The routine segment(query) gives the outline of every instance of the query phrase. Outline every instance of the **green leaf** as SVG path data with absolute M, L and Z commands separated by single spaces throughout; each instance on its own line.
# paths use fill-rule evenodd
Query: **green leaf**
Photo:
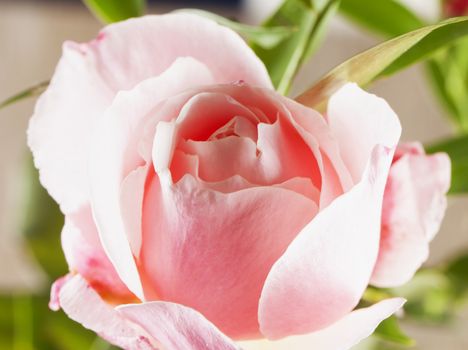
M 1 311 L 0 322 L 0 349 L 25 350 L 91 350 L 93 345 L 96 341 L 97 337 L 94 333 L 86 329 L 81 325 L 68 318 L 63 311 L 53 312 L 48 307 L 49 292 L 47 291 L 40 295 L 0 295 L 0 302 Z
M 375 331 L 374 334 L 384 340 L 403 345 L 407 346 L 411 346 L 415 344 L 415 341 L 404 333 L 401 329 L 398 323 L 398 319 L 394 316 L 391 316 L 380 323 L 380 324 Z
M 431 63 L 431 68 L 429 71 L 431 77 L 436 83 L 436 90 L 453 117 L 456 124 L 461 132 L 468 133 L 468 38 L 463 38 L 435 56 Z
M 130 18 L 139 16 L 143 15 L 145 7 L 145 0 L 82 0 L 87 6 L 94 14 L 98 19 L 105 23 L 109 23 L 116 22 Z
M 192 9 L 183 9 L 175 11 L 177 12 L 190 13 L 214 20 L 219 24 L 229 28 L 237 32 L 253 44 L 255 44 L 265 49 L 270 49 L 276 46 L 281 42 L 294 33 L 297 29 L 294 27 L 279 26 L 275 27 L 269 27 L 253 26 L 244 24 L 207 11 Z
M 466 303 L 468 298 L 468 277 L 467 279 L 468 271 L 468 253 L 465 254 L 458 257 L 448 265 L 445 271 L 446 274 L 450 280 L 452 285 L 453 291 L 454 296 L 458 303 Z
M 468 193 L 468 135 L 453 138 L 428 147 L 427 148 L 428 153 L 442 152 L 446 152 L 450 157 L 452 165 L 452 177 L 450 193 L 455 194 L 464 193 Z
M 68 267 L 63 256 L 60 240 L 60 235 L 64 221 L 63 215 L 58 206 L 39 182 L 39 176 L 38 172 L 34 166 L 31 158 L 29 158 L 26 164 L 23 172 L 24 196 L 22 199 L 22 207 L 21 230 L 32 252 L 43 269 L 47 274 L 53 280 L 67 273 Z
M 285 94 L 289 91 L 292 81 L 300 67 L 312 54 L 316 48 L 323 33 L 325 25 L 338 6 L 340 0 L 286 0 L 280 7 L 263 25 L 266 28 L 284 27 L 295 28 L 295 31 L 291 34 L 278 45 L 271 49 L 267 49 L 255 43 L 251 46 L 265 64 L 275 87 L 280 93 Z
M 421 27 L 425 25 L 423 21 L 400 2 L 393 0 L 342 0 L 339 11 L 355 22 L 366 28 L 383 35 L 387 37 L 394 37 L 403 34 Z
M 391 289 L 392 294 L 406 298 L 407 302 L 405 305 L 405 315 L 424 323 L 433 324 L 437 324 L 444 323 L 451 319 L 454 313 L 454 300 L 453 287 L 450 280 L 443 270 L 433 268 L 431 269 L 424 269 L 417 272 L 413 279 L 403 286 Z
M 410 46 L 405 54 L 400 56 L 381 74 L 386 75 L 391 75 L 398 71 L 407 67 L 414 63 L 426 58 L 437 50 L 446 46 L 467 35 L 468 35 L 468 17 L 460 17 L 449 19 L 438 24 L 422 28 L 419 30 L 411 32 L 416 35 L 421 33 L 428 32 L 422 36 L 417 45 Z M 404 36 L 412 35 L 409 33 Z
M 43 93 L 48 86 L 49 85 L 49 81 L 45 81 L 47 82 L 42 82 L 16 94 L 12 96 L 1 102 L 0 103 L 0 109 L 1 109 L 18 102 L 24 99 L 32 97 L 36 97 Z
M 460 123 L 460 119 L 458 115 L 458 109 L 456 105 L 450 96 L 446 88 L 446 77 L 445 73 L 446 67 L 444 62 L 445 58 L 438 58 L 439 54 L 427 61 L 425 66 L 426 70 L 426 74 L 432 83 L 432 87 L 435 93 L 438 97 L 440 101 L 445 107 L 448 111 L 450 116 L 457 125 L 461 124 Z M 445 52 L 441 53 L 445 56 Z
M 421 60 L 442 47 L 468 34 L 468 16 L 450 19 L 434 25 L 424 27 L 385 42 L 355 56 L 341 64 L 326 75 L 308 90 L 298 97 L 296 101 L 309 106 L 316 106 L 324 102 L 336 91 L 347 82 L 355 82 L 362 86 L 370 83 L 380 77 L 393 74 L 402 69 Z

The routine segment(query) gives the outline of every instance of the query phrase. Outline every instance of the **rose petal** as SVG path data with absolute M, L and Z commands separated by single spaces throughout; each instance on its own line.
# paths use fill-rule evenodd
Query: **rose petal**
M 263 170 L 263 175 L 268 183 L 278 183 L 294 177 L 309 177 L 316 188 L 320 188 L 321 184 L 320 171 L 313 153 L 308 145 L 297 131 L 288 118 L 284 116 L 278 116 L 278 119 L 272 124 L 265 124 L 263 123 L 258 125 L 258 139 L 257 146 L 260 153 L 259 157 Z
M 210 141 L 199 142 L 190 140 L 180 143 L 178 149 L 179 150 L 189 154 L 198 156 L 198 176 L 203 180 L 209 182 L 219 182 L 236 175 L 240 175 L 251 183 L 262 184 L 266 184 L 261 178 L 264 173 L 260 159 L 257 156 L 257 147 L 254 141 L 250 138 L 233 136 L 229 136 L 224 138 Z
M 111 102 L 114 92 L 104 83 L 96 70 L 90 68 L 90 64 L 85 60 L 79 49 L 66 42 L 63 47 L 63 53 L 54 75 L 46 92 L 38 99 L 33 116 L 30 120 L 28 131 L 28 144 L 33 153 L 35 166 L 39 169 L 41 182 L 52 196 L 60 205 L 62 212 L 67 213 L 76 210 L 87 202 L 89 195 L 87 179 L 87 160 L 92 128 L 99 116 Z
M 158 349 L 156 342 L 146 331 L 136 324 L 126 319 L 122 316 L 112 307 L 103 301 L 90 285 L 79 275 L 75 275 L 67 280 L 60 289 L 59 294 L 59 302 L 61 307 L 67 314 L 73 320 L 80 323 L 85 327 L 97 333 L 102 337 L 112 343 L 125 349 L 146 350 L 154 350 Z
M 133 19 L 109 25 L 100 32 L 98 40 L 82 47 L 91 58 L 107 84 L 119 90 L 125 90 L 133 88 L 136 84 L 150 77 L 159 75 L 172 65 L 176 58 L 185 57 L 191 57 L 208 66 L 217 83 L 227 83 L 239 80 L 243 80 L 250 84 L 271 88 L 272 86 L 266 70 L 263 64 L 240 36 L 233 31 L 204 17 L 185 13 L 173 13 L 162 15 L 151 15 Z
M 378 144 L 392 148 L 395 144 L 395 136 L 399 137 L 401 131 L 401 127 L 398 118 L 386 101 L 359 88 L 357 84 L 352 83 L 348 83 L 336 92 L 330 99 L 328 105 L 327 118 L 330 126 L 340 146 L 340 151 L 343 159 L 350 172 L 355 184 L 360 180 L 370 155 L 375 145 Z
M 259 306 L 259 320 L 262 333 L 269 339 L 276 339 L 290 335 L 307 333 L 319 330 L 333 323 L 351 311 L 358 303 L 369 281 L 377 255 L 380 232 L 380 217 L 383 192 L 393 151 L 377 146 L 361 181 L 348 192 L 334 200 L 331 204 L 317 215 L 299 234 L 272 268 L 264 285 Z
M 297 336 L 288 337 L 277 341 L 260 340 L 256 341 L 238 342 L 243 350 L 283 350 L 302 349 L 307 350 L 311 349 L 324 350 L 345 350 L 349 349 L 365 338 L 371 335 L 381 321 L 387 318 L 401 308 L 404 300 L 400 298 L 395 298 L 382 301 L 369 307 L 356 310 L 350 313 L 330 326 L 322 330 L 313 333 Z
M 349 190 L 354 184 L 350 174 L 342 159 L 336 139 L 323 117 L 317 112 L 292 100 L 283 98 L 282 102 L 286 110 L 291 123 L 307 144 L 313 153 L 320 171 L 321 182 L 320 193 L 320 208 L 322 209 L 327 206 L 338 196 Z
M 177 304 L 157 301 L 138 304 L 121 306 L 117 308 L 118 312 L 127 319 L 140 326 L 155 338 L 161 345 L 163 349 L 192 350 L 235 350 L 240 348 L 221 332 L 200 313 L 190 308 Z
M 429 156 L 419 152 L 417 154 L 414 150 L 405 154 L 398 154 L 397 160 L 392 165 L 384 197 L 381 240 L 379 254 L 372 278 L 371 283 L 380 287 L 393 287 L 401 285 L 410 280 L 416 271 L 428 257 L 430 242 L 439 229 L 447 204 L 446 195 L 450 182 L 450 160 L 446 154 L 437 154 Z
M 70 271 L 75 271 L 82 275 L 94 289 L 95 289 L 104 297 L 115 302 L 128 302 L 136 299 L 119 278 L 113 266 L 107 257 L 102 247 L 92 216 L 89 206 L 85 206 L 75 213 L 66 215 L 65 220 L 65 224 L 62 230 L 62 246 Z
M 313 201 L 290 190 L 273 187 L 255 187 L 227 194 L 205 189 L 192 177 L 187 175 L 174 185 L 154 175 L 146 190 L 143 221 L 144 242 L 142 258 L 146 275 L 158 296 L 163 300 L 171 301 L 190 306 L 201 312 L 231 338 L 259 336 L 257 318 L 258 302 L 263 283 L 272 265 L 304 225 L 315 215 L 317 208 Z M 285 204 L 288 209 L 288 220 L 284 220 Z

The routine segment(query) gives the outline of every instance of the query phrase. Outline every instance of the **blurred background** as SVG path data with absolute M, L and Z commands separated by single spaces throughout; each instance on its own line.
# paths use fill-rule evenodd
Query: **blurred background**
M 0 349 L 28 350 L 33 349 L 108 349 L 109 346 L 65 317 L 61 312 L 55 313 L 47 311 L 48 291 L 51 281 L 68 271 L 61 251 L 59 238 L 61 218 L 55 206 L 44 192 L 38 191 L 36 175 L 31 167 L 25 132 L 34 104 L 32 98 L 0 110 Z M 0 101 L 25 88 L 50 78 L 61 53 L 61 45 L 65 40 L 88 41 L 96 35 L 101 25 L 80 1 L 38 0 L 0 0 Z M 402 119 L 404 140 L 418 140 L 427 143 L 450 136 L 455 132 L 446 117 L 446 113 L 434 95 L 420 65 L 372 85 L 371 90 L 386 99 Z M 299 93 L 333 67 L 347 58 L 381 41 L 381 38 L 361 28 L 338 15 L 333 21 L 318 52 L 311 61 L 304 66 L 293 86 L 292 96 Z M 213 0 L 169 1 L 150 1 L 148 13 L 164 13 L 173 9 L 190 7 L 206 9 L 228 17 L 253 24 L 261 22 L 278 4 L 279 0 Z M 442 229 L 431 245 L 431 256 L 426 265 L 440 265 L 454 256 L 468 249 L 468 198 L 452 196 Z M 468 349 L 468 311 L 458 313 L 455 319 L 444 325 L 431 325 L 408 321 L 403 324 L 403 329 L 416 339 L 418 349 L 430 350 L 443 348 L 455 350 Z M 437 21 L 442 16 L 438 0 L 404 0 L 405 4 L 429 22 Z

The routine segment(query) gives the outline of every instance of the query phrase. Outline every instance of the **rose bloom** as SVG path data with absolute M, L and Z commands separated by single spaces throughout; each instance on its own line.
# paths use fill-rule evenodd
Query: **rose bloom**
M 237 34 L 211 21 L 189 14 L 173 14 L 133 19 L 106 27 L 95 40 L 85 44 L 65 42 L 62 56 L 48 90 L 40 97 L 29 127 L 29 142 L 42 182 L 66 216 L 61 241 L 71 272 L 53 284 L 50 307 L 63 310 L 72 318 L 114 344 L 127 349 L 347 349 L 372 333 L 378 324 L 401 307 L 403 299 L 387 299 L 369 307 L 354 310 L 371 280 L 380 285 L 394 285 L 408 280 L 427 255 L 427 245 L 439 225 L 444 209 L 450 167 L 446 155 L 425 156 L 420 148 L 399 151 L 390 170 L 401 128 L 397 117 L 385 101 L 360 89 L 356 84 L 347 84 L 331 97 L 325 116 L 274 92 L 265 67 Z M 382 236 L 380 240 L 382 204 L 384 209 Z

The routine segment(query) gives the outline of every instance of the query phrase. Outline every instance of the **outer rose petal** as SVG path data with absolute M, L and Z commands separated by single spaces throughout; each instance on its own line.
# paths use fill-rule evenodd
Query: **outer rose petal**
M 107 26 L 99 35 L 98 42 L 93 42 L 86 46 L 86 51 L 92 56 L 96 66 L 106 83 L 120 90 L 126 90 L 132 88 L 136 84 L 150 77 L 159 75 L 171 65 L 177 57 L 192 57 L 209 67 L 217 83 L 227 83 L 239 80 L 243 80 L 250 84 L 273 88 L 265 67 L 261 61 L 237 33 L 204 17 L 185 13 L 172 13 L 163 15 L 151 15 L 127 20 Z
M 58 292 L 58 301 L 61 307 L 70 318 L 80 323 L 86 328 L 90 329 L 95 332 L 108 341 L 125 349 L 140 350 L 157 350 L 157 345 L 155 340 L 140 327 L 119 314 L 113 307 L 103 301 L 90 285 L 79 275 L 75 275 L 67 280 L 60 288 Z
M 367 308 L 355 310 L 327 328 L 314 333 L 297 336 L 288 337 L 277 341 L 271 341 L 265 340 L 241 342 L 239 344 L 243 350 L 294 350 L 298 349 L 305 350 L 345 350 L 349 349 L 363 339 L 371 335 L 379 323 L 398 310 L 405 300 L 398 298 L 384 300 Z
M 111 102 L 114 92 L 104 83 L 96 70 L 91 68 L 92 63 L 85 60 L 83 53 L 68 43 L 64 43 L 63 48 L 63 54 L 47 91 L 38 99 L 33 116 L 30 120 L 28 131 L 28 144 L 33 153 L 35 166 L 40 170 L 40 181 L 47 189 L 50 194 L 59 204 L 62 212 L 67 213 L 77 209 L 86 203 L 89 196 L 89 192 L 87 180 L 87 159 L 92 127 L 99 116 Z
M 233 350 L 238 348 L 231 340 L 224 335 L 212 324 L 196 311 L 181 305 L 163 302 L 156 302 L 119 306 L 117 310 L 105 303 L 79 274 L 68 278 L 60 287 L 58 301 L 69 317 L 97 333 L 108 341 L 125 349 L 138 350 L 169 350 L 173 349 L 182 350 Z
M 378 145 L 374 151 L 361 181 L 348 192 L 337 198 L 308 224 L 294 240 L 283 255 L 273 266 L 264 285 L 259 306 L 259 319 L 261 332 L 269 339 L 275 339 L 296 334 L 303 334 L 319 330 L 332 324 L 352 310 L 358 303 L 369 281 L 378 251 L 380 228 L 380 217 L 383 192 L 393 152 Z
M 380 287 L 392 287 L 404 284 L 409 281 L 416 271 L 427 258 L 429 250 L 429 243 L 439 229 L 447 204 L 446 195 L 450 182 L 450 160 L 446 154 L 425 155 L 421 147 L 409 147 L 405 145 L 406 149 L 397 151 L 396 160 L 392 165 L 385 192 L 382 219 L 382 229 L 379 256 L 373 274 L 371 283 Z
M 70 270 L 77 272 L 86 279 L 88 283 L 104 297 L 107 301 L 120 303 L 125 302 L 135 301 L 135 297 L 127 288 L 119 278 L 113 266 L 107 257 L 102 247 L 92 216 L 89 206 L 86 206 L 76 213 L 66 215 L 65 224 L 62 231 L 62 245 Z
M 401 134 L 401 127 L 397 116 L 385 100 L 367 92 L 359 88 L 357 84 L 351 83 L 345 85 L 334 94 L 330 99 L 327 112 L 327 118 L 331 129 L 339 144 L 342 157 L 351 174 L 355 184 L 360 180 L 364 169 L 371 153 L 375 145 L 378 144 L 389 147 L 394 147 L 395 135 Z
M 60 205 L 63 212 L 68 213 L 85 204 L 88 198 L 87 171 L 87 163 L 91 133 L 97 120 L 109 105 L 118 91 L 131 89 L 140 82 L 163 73 L 179 57 L 192 57 L 209 67 L 216 83 L 226 83 L 242 79 L 252 84 L 270 88 L 272 86 L 264 65 L 236 33 L 209 20 L 198 16 L 180 13 L 157 16 L 149 16 L 133 19 L 108 26 L 99 35 L 97 39 L 86 44 L 64 43 L 63 54 L 49 87 L 38 101 L 28 132 L 28 143 L 33 152 L 36 165 L 39 169 L 42 183 Z
M 121 306 L 117 308 L 118 312 L 126 318 L 139 325 L 155 338 L 161 345 L 163 350 L 169 350 L 173 349 L 182 350 L 235 350 L 240 348 L 236 345 L 201 314 L 193 309 L 177 304 L 157 301 L 138 304 Z

